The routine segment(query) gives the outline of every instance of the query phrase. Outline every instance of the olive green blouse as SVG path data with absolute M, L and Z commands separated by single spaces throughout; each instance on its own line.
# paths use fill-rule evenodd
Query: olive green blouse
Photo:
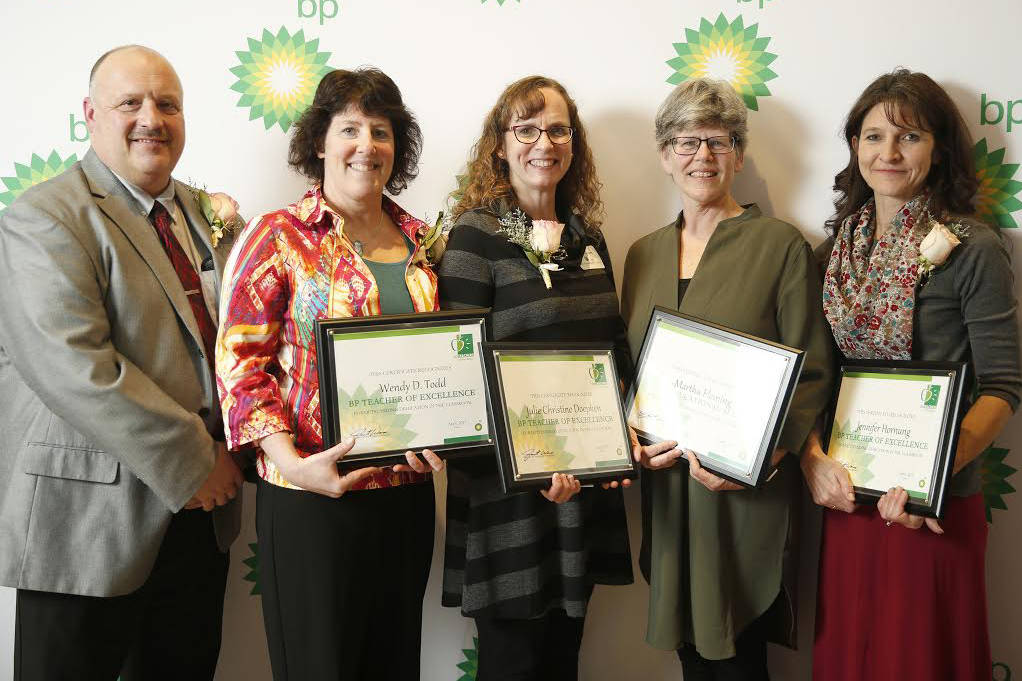
M 793 509 L 797 506 L 801 479 L 796 456 L 786 456 L 774 478 L 757 489 L 713 493 L 691 478 L 684 460 L 664 471 L 643 471 L 644 497 L 647 492 L 644 544 L 649 544 L 650 597 L 647 642 L 661 649 L 676 649 L 688 641 L 707 659 L 723 659 L 735 656 L 734 641 L 746 626 L 774 604 L 779 616 L 770 618 L 770 639 L 791 645 L 795 638 Z M 805 365 L 777 446 L 797 455 L 817 417 L 828 402 L 832 390 L 833 362 L 830 334 L 822 312 L 819 276 L 810 247 L 794 226 L 762 215 L 754 204 L 738 216 L 721 222 L 710 238 L 679 309 L 684 313 L 806 351 Z M 622 315 L 627 325 L 633 356 L 637 357 L 654 304 L 678 310 L 678 249 L 681 215 L 676 221 L 635 242 L 627 256 L 622 288 Z

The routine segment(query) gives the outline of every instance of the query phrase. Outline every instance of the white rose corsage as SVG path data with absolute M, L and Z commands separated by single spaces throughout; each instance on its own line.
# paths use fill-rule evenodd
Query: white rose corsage
M 936 221 L 932 228 L 920 244 L 918 261 L 919 267 L 919 282 L 923 284 L 932 271 L 946 262 L 952 252 L 968 235 L 968 228 L 959 223 L 953 223 L 947 226 Z
M 528 218 L 520 208 L 507 213 L 498 220 L 502 228 L 497 232 L 505 235 L 510 242 L 522 248 L 527 258 L 539 270 L 547 290 L 552 287 L 549 271 L 559 271 L 561 266 L 552 261 L 562 259 L 567 255 L 560 246 L 561 236 L 565 225 L 556 221 L 544 220 L 534 220 L 529 224 Z

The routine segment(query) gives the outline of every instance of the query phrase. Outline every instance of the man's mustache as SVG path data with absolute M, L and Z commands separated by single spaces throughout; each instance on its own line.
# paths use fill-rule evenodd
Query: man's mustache
M 170 136 L 164 131 L 158 131 L 146 129 L 137 129 L 132 131 L 128 138 L 129 140 L 136 141 L 142 139 L 161 141 L 165 142 L 170 140 Z

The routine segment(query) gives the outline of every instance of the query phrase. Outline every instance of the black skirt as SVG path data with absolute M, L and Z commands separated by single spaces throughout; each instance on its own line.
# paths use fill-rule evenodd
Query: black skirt
M 349 492 L 337 500 L 311 492 L 284 488 L 259 480 L 256 517 L 263 613 L 274 681 L 333 681 L 354 679 L 406 681 L 419 679 L 422 601 L 430 568 L 434 538 L 434 491 L 431 483 Z

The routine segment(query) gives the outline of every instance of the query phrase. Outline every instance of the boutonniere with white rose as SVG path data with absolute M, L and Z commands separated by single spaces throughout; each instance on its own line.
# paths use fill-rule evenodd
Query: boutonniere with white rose
M 545 285 L 549 290 L 552 286 L 549 272 L 562 269 L 553 261 L 563 259 L 566 255 L 560 244 L 561 236 L 565 225 L 556 221 L 544 220 L 535 220 L 530 223 L 525 213 L 520 208 L 507 213 L 498 220 L 501 227 L 497 232 L 505 235 L 509 242 L 521 247 L 529 261 L 539 270 Z
M 959 223 L 953 223 L 947 226 L 936 221 L 932 228 L 920 244 L 919 249 L 920 254 L 917 260 L 919 267 L 919 281 L 922 285 L 934 269 L 944 264 L 950 256 L 951 252 L 968 236 L 968 228 Z
M 238 212 L 239 206 L 237 202 L 226 193 L 219 192 L 209 193 L 202 189 L 193 188 L 192 192 L 204 217 L 211 227 L 211 242 L 214 248 L 227 233 L 239 229 L 242 225 L 242 220 Z

